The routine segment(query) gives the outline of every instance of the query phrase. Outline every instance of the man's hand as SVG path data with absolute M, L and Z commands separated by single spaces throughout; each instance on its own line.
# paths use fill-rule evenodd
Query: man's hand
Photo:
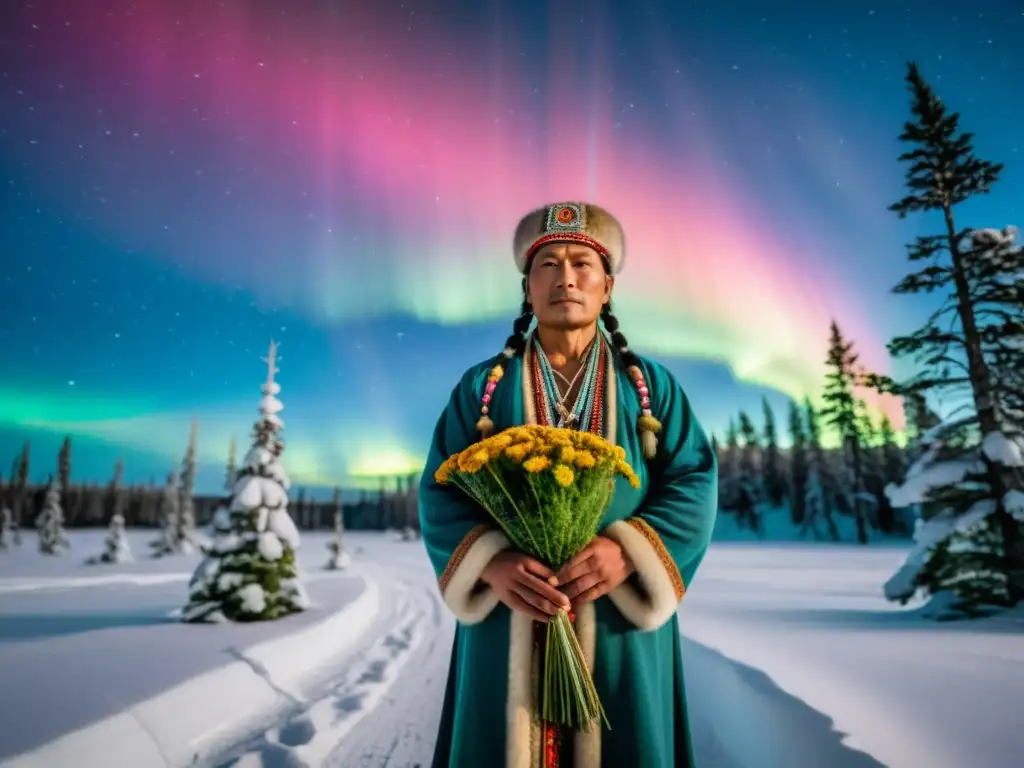
M 546 622 L 561 609 L 569 610 L 571 606 L 569 598 L 557 589 L 553 572 L 537 560 L 519 552 L 504 551 L 496 555 L 482 572 L 481 579 L 493 589 L 503 603 L 511 609 L 526 614 L 539 621 Z
M 612 539 L 598 535 L 585 548 L 565 564 L 556 575 L 560 589 L 572 602 L 574 608 L 601 597 L 616 588 L 634 572 L 635 568 L 625 555 L 620 545 Z

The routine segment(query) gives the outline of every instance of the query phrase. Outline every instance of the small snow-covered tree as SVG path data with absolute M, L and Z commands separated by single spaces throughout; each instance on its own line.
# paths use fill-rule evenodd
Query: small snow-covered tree
M 278 414 L 283 407 L 277 396 L 281 388 L 274 379 L 276 371 L 276 345 L 272 341 L 267 359 L 268 371 L 259 408 L 261 414 L 253 430 L 253 444 L 242 463 L 229 508 L 218 513 L 212 542 L 204 548 L 206 556 L 191 578 L 189 599 L 181 614 L 185 622 L 248 621 L 275 619 L 308 608 L 309 600 L 299 578 L 295 555 L 299 542 L 298 531 L 288 512 L 288 490 L 290 482 L 279 460 L 285 446 L 278 434 L 284 425 Z
M 38 531 L 39 551 L 44 554 L 59 554 L 65 549 L 71 547 L 65 531 L 63 513 L 60 501 L 60 491 L 59 486 L 51 477 L 46 492 L 43 508 L 36 520 L 36 527 Z
M 112 517 L 107 535 L 104 544 L 104 550 L 100 555 L 89 558 L 86 562 L 90 565 L 104 563 L 114 564 L 118 563 L 129 562 L 133 560 L 129 544 L 125 532 L 125 520 L 120 511 L 116 511 Z
M 175 551 L 181 554 L 190 554 L 195 546 L 196 538 L 194 508 L 194 490 L 196 474 L 196 457 L 198 422 L 194 419 L 191 425 L 188 445 L 183 459 L 179 490 L 179 499 L 177 519 L 177 525 L 175 533 Z
M 13 515 L 11 511 L 7 506 L 0 502 L 0 551 L 6 551 L 13 543 Z
M 327 545 L 330 557 L 326 566 L 327 570 L 343 570 L 350 565 L 351 559 L 344 545 L 344 522 L 340 488 L 335 488 L 332 500 L 333 516 L 333 525 L 334 535 Z
M 30 441 L 26 440 L 19 456 L 15 459 L 13 469 L 13 504 L 14 532 L 13 536 L 15 545 L 20 547 L 21 541 L 21 528 L 30 522 L 31 518 L 26 514 L 26 510 L 31 504 L 28 493 L 28 478 L 30 466 Z
M 160 499 L 158 514 L 161 530 L 160 536 L 155 540 L 151 542 L 154 557 L 175 554 L 178 524 L 179 497 L 176 474 L 173 469 L 168 473 Z
M 123 514 L 126 499 L 123 488 L 123 460 L 119 459 L 115 466 L 115 472 L 107 492 L 112 508 L 111 519 L 103 553 L 87 560 L 87 564 L 128 562 L 133 560 L 125 532 L 125 522 Z
M 893 292 L 939 294 L 940 306 L 919 330 L 890 342 L 892 355 L 913 357 L 921 366 L 920 374 L 905 382 L 881 381 L 891 391 L 922 400 L 928 394 L 967 401 L 966 407 L 926 435 L 927 448 L 913 463 L 903 483 L 890 489 L 894 505 L 917 504 L 923 511 L 915 535 L 917 545 L 902 568 L 885 586 L 886 596 L 904 602 L 921 590 L 932 598 L 929 608 L 938 617 L 951 618 L 977 615 L 1024 601 L 1024 520 L 1020 422 L 1013 417 L 1020 380 L 1011 375 L 1024 369 L 1024 251 L 1015 244 L 1016 231 L 959 229 L 954 210 L 962 202 L 989 193 L 1004 167 L 975 156 L 971 134 L 959 131 L 959 113 L 949 113 L 914 64 L 909 64 L 907 78 L 915 122 L 906 122 L 901 140 L 913 146 L 899 158 L 907 164 L 907 195 L 889 208 L 902 218 L 913 212 L 934 212 L 939 233 L 919 236 L 909 250 L 909 260 L 927 265 L 905 277 Z

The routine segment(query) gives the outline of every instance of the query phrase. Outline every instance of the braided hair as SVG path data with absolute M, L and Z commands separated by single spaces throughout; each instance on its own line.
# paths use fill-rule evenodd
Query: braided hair
M 650 408 L 649 388 L 644 378 L 640 358 L 629 348 L 627 339 L 621 331 L 619 321 L 614 315 L 610 299 L 602 308 L 600 316 L 605 328 L 610 335 L 613 354 L 621 360 L 631 378 L 641 402 L 641 416 L 638 421 L 642 449 L 646 458 L 654 459 L 657 448 L 657 435 L 662 425 L 653 415 Z M 512 333 L 507 339 L 503 350 L 495 358 L 489 373 L 481 408 L 481 416 L 476 426 L 484 439 L 493 433 L 494 424 L 489 415 L 489 405 L 498 382 L 503 376 L 509 361 L 525 353 L 528 332 L 534 318 L 533 308 L 527 297 L 528 278 L 524 276 L 522 283 L 523 297 L 520 313 L 514 321 Z M 602 255 L 602 262 L 607 274 L 612 274 L 607 261 Z M 528 276 L 530 267 L 529 261 L 525 271 Z
M 627 339 L 621 331 L 618 319 L 614 316 L 610 298 L 601 311 L 601 318 L 605 328 L 610 335 L 614 353 L 621 360 L 632 380 L 641 402 L 641 415 L 638 422 L 642 448 L 645 458 L 654 459 L 657 449 L 657 434 L 661 429 L 662 424 L 653 416 L 650 406 L 650 391 L 644 377 L 639 357 L 629 348 Z
M 482 399 L 481 414 L 476 427 L 484 439 L 493 433 L 494 424 L 489 415 L 489 408 L 493 393 L 498 381 L 503 377 L 508 362 L 515 357 L 520 357 L 525 353 L 527 334 L 534 318 L 532 306 L 527 297 L 528 279 L 525 275 L 522 281 L 523 297 L 520 313 L 514 321 L 512 334 L 507 338 L 504 348 L 495 358 L 488 376 L 485 393 Z

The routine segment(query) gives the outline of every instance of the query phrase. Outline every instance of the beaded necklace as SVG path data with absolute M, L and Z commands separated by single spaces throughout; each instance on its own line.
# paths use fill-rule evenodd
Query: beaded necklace
M 554 370 L 547 356 L 534 336 L 531 342 L 535 363 L 535 383 L 538 387 L 538 414 L 543 422 L 553 426 L 590 430 L 592 426 L 595 405 L 600 399 L 601 369 L 604 359 L 602 338 L 599 332 L 586 354 L 576 375 L 571 382 Z M 582 374 L 583 379 L 571 409 L 566 406 L 565 401 L 571 392 L 573 386 Z M 561 395 L 555 377 L 560 377 L 569 384 L 565 397 Z

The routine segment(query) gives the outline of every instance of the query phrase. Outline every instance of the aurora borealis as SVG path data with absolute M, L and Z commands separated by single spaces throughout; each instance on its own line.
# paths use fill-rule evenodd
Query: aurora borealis
M 830 319 L 834 316 L 874 370 L 893 371 L 883 344 L 930 311 L 928 300 L 892 296 L 889 291 L 907 269 L 903 246 L 925 226 L 921 219 L 902 222 L 885 207 L 903 194 L 897 137 L 910 111 L 902 80 L 905 60 L 913 59 L 977 138 L 978 153 L 1008 166 L 992 196 L 966 210 L 975 226 L 1024 225 L 1024 103 L 1016 96 L 1024 70 L 1024 13 L 1007 2 L 886 2 L 825 5 L 806 0 L 777 3 L 310 2 L 38 0 L 0 10 L 0 286 L 0 472 L 31 437 L 34 480 L 49 472 L 64 433 L 74 435 L 74 477 L 105 481 L 120 455 L 129 481 L 162 477 L 183 454 L 191 417 L 199 418 L 200 490 L 217 486 L 231 435 L 245 445 L 264 373 L 260 358 L 272 336 L 279 341 L 286 465 L 296 483 L 321 485 L 416 468 L 449 391 L 465 367 L 499 351 L 518 306 L 518 279 L 511 260 L 511 233 L 520 214 L 549 200 L 589 198 L 615 212 L 627 230 L 628 262 L 615 291 L 616 310 L 633 347 L 665 362 L 678 374 L 708 429 L 719 430 L 740 407 L 759 417 L 764 392 L 783 420 L 785 400 L 820 388 Z

